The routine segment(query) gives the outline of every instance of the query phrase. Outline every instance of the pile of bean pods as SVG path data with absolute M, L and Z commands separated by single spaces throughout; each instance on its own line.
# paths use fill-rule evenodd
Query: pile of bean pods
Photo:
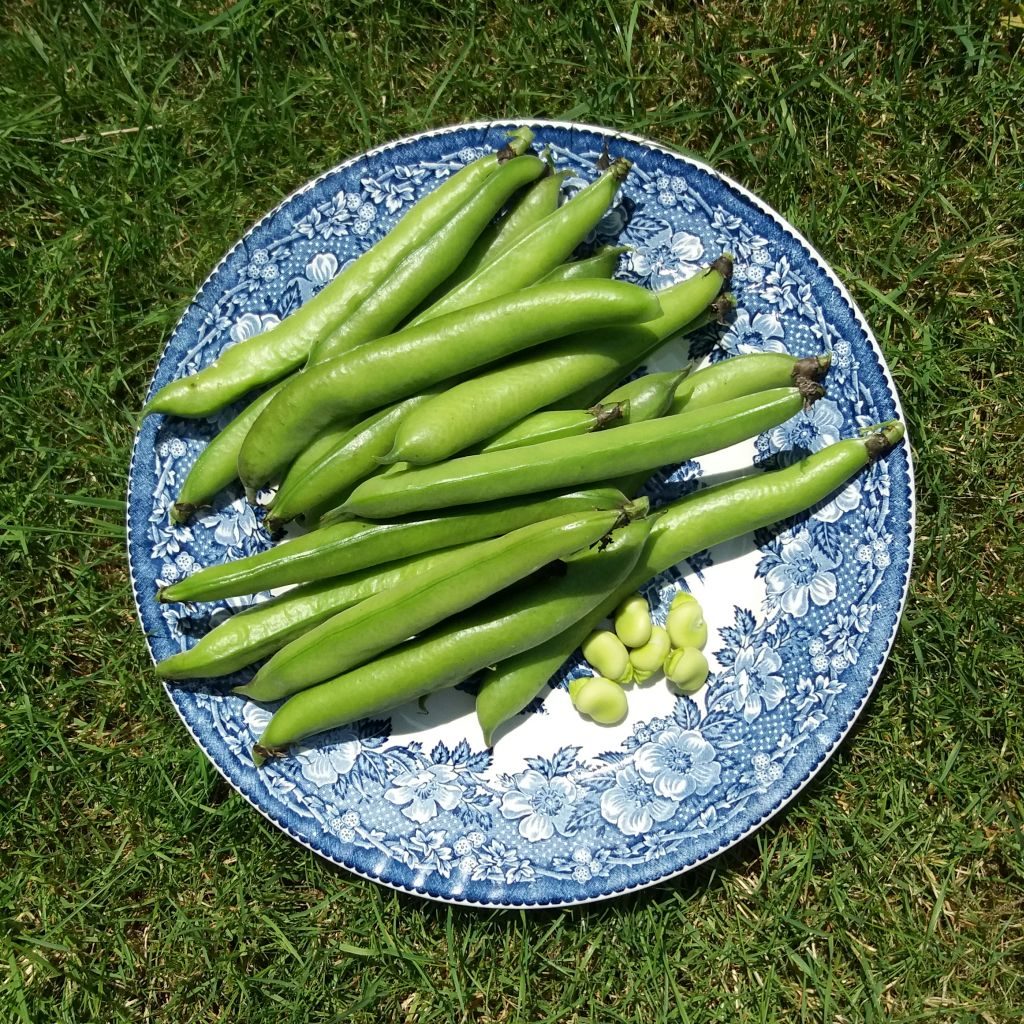
M 628 379 L 666 341 L 725 318 L 732 258 L 726 253 L 688 279 L 657 292 L 612 279 L 622 248 L 607 247 L 584 259 L 571 258 L 605 213 L 631 168 L 626 160 L 604 160 L 597 179 L 563 203 L 563 176 L 531 150 L 532 132 L 514 130 L 503 148 L 467 165 L 409 209 L 395 227 L 277 327 L 226 349 L 211 366 L 159 389 L 144 411 L 178 417 L 207 417 L 243 398 L 249 403 L 206 447 L 183 482 L 171 515 L 181 523 L 240 479 L 251 502 L 262 489 L 276 486 L 264 524 L 273 535 L 296 519 L 307 531 L 256 555 L 205 568 L 159 592 L 160 601 L 203 602 L 285 588 L 283 592 L 227 619 L 190 647 L 156 666 L 163 680 L 224 677 L 262 661 L 252 678 L 231 692 L 258 701 L 282 701 L 252 753 L 257 764 L 306 738 L 463 682 L 486 668 L 475 706 L 486 743 L 525 707 L 602 621 L 654 576 L 702 549 L 797 514 L 822 500 L 903 437 L 899 423 L 883 423 L 775 472 L 753 474 L 696 492 L 653 512 L 637 494 L 651 471 L 743 442 L 784 422 L 820 396 L 829 360 L 770 353 L 733 357 L 690 374 L 690 367 Z

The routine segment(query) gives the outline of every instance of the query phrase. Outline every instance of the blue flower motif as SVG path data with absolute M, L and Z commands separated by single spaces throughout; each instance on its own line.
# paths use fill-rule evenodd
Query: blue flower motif
M 624 267 L 651 288 L 657 289 L 689 277 L 699 269 L 699 262 L 704 253 L 704 246 L 698 237 L 683 230 L 673 232 L 671 225 L 666 225 L 646 240 L 643 249 L 634 250 L 624 256 Z
M 362 750 L 362 745 L 352 732 L 348 731 L 346 735 L 352 738 L 343 738 L 336 742 L 324 744 L 322 738 L 318 741 L 299 745 L 298 752 L 302 775 L 317 786 L 332 786 L 351 772 Z
M 736 309 L 734 319 L 721 343 L 726 350 L 734 354 L 745 354 L 763 352 L 787 352 L 786 347 L 783 343 L 784 331 L 778 316 L 773 313 L 756 313 L 752 318 L 747 309 Z
M 498 839 L 494 839 L 489 843 L 480 847 L 475 855 L 470 855 L 464 859 L 464 864 L 472 869 L 470 874 L 475 880 L 484 879 L 507 883 L 532 880 L 535 876 L 535 870 L 530 860 L 520 857 L 516 848 L 507 845 Z
M 194 606 L 187 604 L 163 604 L 160 609 L 161 615 L 168 627 L 172 638 L 181 642 L 186 635 L 192 635 L 191 627 Z M 166 585 L 174 581 L 165 572 L 157 582 L 159 586 Z M 181 643 L 182 649 L 186 646 Z
M 680 175 L 668 176 L 660 174 L 643 184 L 643 192 L 655 196 L 658 203 L 662 206 L 669 208 L 677 206 L 687 212 L 691 212 L 696 209 L 697 204 L 689 189 L 685 178 Z
M 384 204 L 389 213 L 395 213 L 404 205 L 415 200 L 415 189 L 413 183 L 407 179 L 403 180 L 394 175 L 383 180 L 375 178 L 365 178 L 360 182 L 374 204 Z
M 740 217 L 728 213 L 721 207 L 716 207 L 713 212 L 711 226 L 716 232 L 716 241 L 725 248 L 736 248 L 732 243 L 735 236 L 744 224 Z
M 756 264 L 743 262 L 736 262 L 734 266 L 733 274 L 734 282 L 738 283 L 743 282 L 748 282 L 755 287 L 761 284 L 764 278 L 764 269 L 760 266 Z
M 674 848 L 673 838 L 670 833 L 661 830 L 646 832 L 638 841 L 636 850 L 643 862 L 648 862 L 668 856 Z
M 846 513 L 854 510 L 861 505 L 861 488 L 858 481 L 852 481 L 837 493 L 835 497 L 815 511 L 814 518 L 821 522 L 830 523 L 835 523 Z
M 262 705 L 248 700 L 243 707 L 242 718 L 254 738 L 262 734 L 272 718 L 272 712 Z
M 150 538 L 153 542 L 151 546 L 151 556 L 155 559 L 163 559 L 176 554 L 181 550 L 181 543 L 173 530 L 164 530 L 155 525 L 150 528 Z M 174 562 L 170 560 L 162 571 L 162 577 L 166 580 L 178 579 L 179 571 Z
M 323 217 L 319 209 L 313 208 L 307 216 L 294 224 L 295 230 L 301 235 L 309 239 L 311 239 L 320 232 L 320 227 Z
M 751 773 L 746 773 L 743 777 L 744 781 L 748 781 L 752 778 L 756 785 L 763 790 L 768 788 L 782 778 L 783 772 L 782 766 L 775 761 L 767 754 L 763 752 L 757 752 L 751 759 Z
M 307 279 L 316 285 L 324 285 L 331 281 L 337 273 L 339 268 L 339 262 L 336 256 L 330 252 L 323 252 L 316 255 L 307 263 L 304 272 Z
M 326 239 L 345 236 L 349 234 L 349 224 L 353 217 L 352 199 L 356 209 L 361 201 L 358 195 L 351 195 L 341 191 L 334 198 L 324 211 L 324 215 L 316 225 L 316 233 Z
M 809 677 L 804 677 L 798 680 L 796 692 L 790 701 L 798 711 L 806 711 L 810 708 L 824 704 L 827 698 L 835 695 L 845 689 L 844 684 L 836 684 L 827 676 L 819 674 L 813 678 Z
M 418 771 L 403 773 L 394 777 L 391 787 L 384 794 L 385 799 L 401 808 L 403 816 L 422 824 L 437 816 L 442 811 L 452 811 L 464 798 L 464 790 L 457 782 L 457 772 L 447 765 L 432 764 Z
M 863 541 L 859 546 L 856 553 L 857 561 L 883 570 L 888 567 L 891 561 L 889 550 L 891 539 L 888 535 L 882 537 L 874 527 L 869 526 L 864 529 Z
M 674 800 L 657 795 L 650 783 L 631 765 L 615 771 L 615 784 L 601 793 L 600 808 L 602 817 L 626 835 L 639 835 L 651 829 L 655 821 L 666 821 L 675 813 L 677 806 Z
M 233 342 L 241 342 L 258 335 L 280 323 L 280 318 L 271 312 L 262 314 L 247 312 L 240 317 L 230 328 L 229 335 Z
M 635 754 L 636 771 L 643 780 L 650 784 L 656 795 L 680 801 L 693 794 L 705 795 L 720 782 L 721 766 L 715 759 L 715 748 L 696 730 L 672 727 L 661 732 L 655 740 L 640 747 Z
M 226 741 L 237 757 L 242 758 L 251 763 L 251 746 L 264 731 L 272 717 L 272 712 L 263 705 L 250 701 L 243 702 L 241 713 L 241 728 L 233 727 L 226 734 Z
M 787 257 L 781 257 L 773 269 L 765 276 L 763 289 L 760 294 L 769 303 L 778 307 L 783 312 L 796 309 L 802 301 L 798 293 L 800 288 L 804 284 L 803 280 L 791 267 Z
M 518 830 L 523 837 L 532 841 L 550 839 L 556 831 L 561 835 L 568 835 L 577 795 L 577 787 L 572 781 L 560 775 L 550 779 L 538 771 L 529 769 L 514 777 L 514 788 L 506 791 L 502 797 L 501 814 L 509 820 L 519 819 Z
M 765 575 L 769 605 L 781 607 L 784 613 L 800 618 L 807 614 L 811 602 L 820 607 L 834 600 L 837 594 L 837 579 L 832 571 L 838 564 L 813 545 L 809 532 L 804 528 L 793 536 L 783 538 L 778 562 Z
M 841 658 L 843 666 L 856 664 L 859 658 L 859 649 L 860 637 L 853 626 L 850 617 L 845 615 L 839 615 L 835 622 L 828 624 L 823 631 L 824 636 L 829 643 L 833 664 Z
M 222 511 L 199 520 L 201 526 L 214 529 L 214 540 L 217 545 L 228 548 L 239 548 L 255 535 L 259 528 L 254 509 L 242 498 L 238 498 Z
M 832 346 L 831 350 L 832 360 L 830 370 L 830 379 L 845 380 L 849 374 L 855 367 L 855 363 L 850 342 L 840 337 Z
M 439 829 L 425 832 L 418 827 L 397 849 L 398 854 L 409 867 L 420 870 L 434 870 L 446 877 L 450 874 L 453 850 L 444 843 L 447 834 Z
M 798 732 L 802 734 L 816 731 L 827 721 L 828 717 L 827 713 L 821 708 L 816 708 L 808 713 L 805 717 L 797 719 L 799 726 Z
M 175 561 L 165 561 L 160 574 L 161 585 L 166 585 L 177 580 L 181 577 L 181 572 Z M 154 553 L 158 550 L 158 546 L 153 547 L 154 557 L 163 557 L 165 556 Z
M 175 523 L 170 516 L 173 499 L 168 491 L 162 490 L 154 496 L 154 507 L 148 518 L 150 524 L 149 535 L 152 542 L 151 554 L 154 559 L 162 559 L 178 555 L 185 545 L 193 542 L 193 534 L 190 526 Z M 179 570 L 177 566 L 173 569 L 175 579 Z
M 787 694 L 781 674 L 782 662 L 777 651 L 763 644 L 755 645 L 744 645 L 737 650 L 733 669 L 733 674 L 736 686 L 733 696 L 734 707 L 737 711 L 742 710 L 744 721 L 751 722 L 765 710 L 773 710 Z
M 776 451 L 783 451 L 797 448 L 812 452 L 817 451 L 839 440 L 843 422 L 842 414 L 835 402 L 826 398 L 818 400 L 809 410 L 804 410 L 784 423 L 770 431 L 768 435 L 771 446 Z
M 875 608 L 870 604 L 861 604 L 863 605 L 852 604 L 850 607 L 849 617 L 852 624 L 858 633 L 867 633 L 870 629 L 874 614 Z

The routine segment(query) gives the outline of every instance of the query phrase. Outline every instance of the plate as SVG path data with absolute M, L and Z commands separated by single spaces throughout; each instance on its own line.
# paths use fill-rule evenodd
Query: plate
M 693 698 L 672 695 L 664 682 L 630 690 L 630 717 L 618 728 L 599 728 L 573 713 L 564 684 L 583 671 L 577 660 L 565 667 L 549 691 L 488 751 L 475 724 L 471 688 L 463 687 L 335 733 L 257 771 L 249 752 L 271 709 L 227 694 L 240 678 L 166 689 L 186 727 L 229 783 L 263 814 L 305 847 L 361 876 L 428 898 L 491 907 L 540 907 L 599 900 L 660 882 L 700 864 L 748 836 L 806 786 L 842 741 L 879 679 L 906 598 L 914 533 L 913 474 L 905 443 L 802 518 L 698 555 L 659 578 L 647 591 L 657 618 L 663 619 L 672 594 L 686 586 L 701 600 L 709 626 L 710 683 Z M 559 167 L 572 171 L 567 190 L 592 179 L 604 148 L 635 165 L 618 200 L 588 242 L 618 241 L 632 246 L 618 275 L 656 289 L 689 275 L 727 249 L 735 255 L 736 320 L 693 339 L 693 352 L 711 360 L 759 350 L 833 354 L 827 396 L 807 412 L 747 444 L 656 474 L 647 489 L 656 504 L 739 470 L 774 465 L 888 419 L 903 418 L 891 376 L 871 331 L 837 277 L 803 237 L 756 196 L 706 165 L 638 137 L 573 123 L 531 122 L 538 149 L 549 147 Z M 225 346 L 271 327 L 332 278 L 339 268 L 387 231 L 418 198 L 480 153 L 500 147 L 510 123 L 485 122 L 428 132 L 372 150 L 327 172 L 287 198 L 237 243 L 205 282 L 173 331 L 150 389 L 209 364 Z M 128 542 L 135 601 L 154 661 L 169 657 L 251 598 L 198 605 L 159 605 L 155 590 L 207 564 L 251 554 L 269 546 L 259 515 L 233 490 L 187 527 L 171 523 L 170 506 L 193 460 L 233 411 L 214 420 L 193 422 L 151 415 L 138 431 L 129 471 Z M 688 353 L 683 345 L 651 362 L 652 370 L 680 364 Z

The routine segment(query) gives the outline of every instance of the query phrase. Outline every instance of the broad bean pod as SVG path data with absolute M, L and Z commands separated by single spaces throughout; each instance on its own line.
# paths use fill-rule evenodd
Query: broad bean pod
M 529 188 L 504 216 L 494 221 L 482 232 L 457 269 L 424 303 L 424 310 L 441 300 L 445 294 L 461 284 L 508 249 L 524 235 L 557 210 L 561 195 L 561 188 L 569 172 L 558 172 L 547 174 Z
M 531 415 L 496 435 L 476 450 L 482 452 L 505 450 L 581 434 L 630 422 L 638 422 L 659 417 L 670 404 L 678 382 L 684 378 L 690 370 L 686 370 L 645 375 L 619 387 L 590 409 L 572 410 L 544 410 Z
M 171 509 L 171 520 L 180 524 L 188 521 L 199 506 L 207 505 L 213 497 L 237 479 L 237 458 L 246 434 L 259 415 L 284 384 L 279 382 L 251 402 L 214 437 L 200 454 L 191 468 Z
M 447 280 L 457 267 L 472 243 L 514 191 L 543 172 L 544 164 L 534 156 L 519 156 L 504 164 L 482 186 L 433 236 L 407 255 L 350 316 L 316 344 L 310 352 L 309 364 L 316 364 L 391 332 L 439 285 Z
M 735 299 L 731 292 L 723 291 L 696 317 L 669 334 L 656 340 L 649 351 L 622 370 L 617 370 L 604 379 L 579 390 L 552 404 L 551 409 L 573 409 L 589 407 L 599 400 L 602 396 L 621 383 L 644 364 L 649 357 L 672 340 L 688 336 L 708 325 L 726 323 L 736 305 Z M 718 266 L 725 271 L 724 281 L 727 288 L 732 272 L 732 258 L 727 253 L 712 265 L 712 270 Z
M 342 502 L 353 486 L 373 473 L 379 466 L 378 459 L 383 458 L 392 449 L 396 432 L 405 417 L 433 396 L 427 392 L 375 412 L 355 425 L 322 435 L 293 463 L 274 497 L 266 523 L 267 528 L 273 532 L 297 516 L 305 514 L 306 526 L 311 526 L 321 514 Z
M 546 442 L 521 448 L 465 456 L 435 465 L 415 467 L 367 479 L 357 486 L 343 505 L 353 515 L 371 518 L 393 517 L 427 509 L 441 509 L 580 484 L 674 464 L 727 447 L 776 426 L 800 412 L 806 399 L 797 388 L 779 388 L 734 400 L 694 412 Z
M 352 573 L 295 587 L 271 599 L 261 602 L 233 615 L 215 627 L 190 648 L 157 663 L 156 670 L 159 677 L 170 680 L 213 678 L 232 674 L 271 654 L 310 630 L 348 608 L 410 580 L 424 571 L 444 564 L 446 560 L 472 558 L 477 547 L 488 542 L 479 541 L 435 552 L 431 552 Z
M 396 436 L 395 447 L 387 461 L 406 461 L 419 465 L 437 462 L 492 436 L 536 410 L 609 375 L 619 374 L 706 309 L 718 294 L 728 272 L 721 265 L 712 265 L 708 270 L 657 293 L 662 314 L 647 322 L 576 334 L 541 350 L 534 350 L 443 391 L 404 420 Z
M 677 389 L 668 414 L 686 412 L 773 388 L 789 386 L 801 386 L 802 382 L 816 383 L 824 379 L 831 364 L 831 355 L 801 358 L 784 353 L 751 353 L 738 355 L 709 365 L 693 373 Z
M 563 263 L 548 273 L 541 281 L 546 282 L 591 279 L 608 279 L 613 277 L 618 265 L 619 257 L 629 250 L 629 246 L 603 246 L 588 258 Z
M 488 598 L 544 566 L 590 546 L 612 530 L 621 517 L 617 510 L 598 512 L 577 512 L 526 526 L 486 541 L 458 558 L 451 558 L 391 589 L 340 613 L 277 652 L 257 673 L 253 680 L 235 691 L 256 700 L 274 701 L 343 673 L 448 618 Z
M 810 398 L 817 394 L 817 383 L 824 379 L 831 362 L 830 355 L 800 358 L 783 353 L 751 353 L 738 355 L 707 366 L 689 375 L 677 388 L 667 415 L 673 415 L 709 408 L 720 402 L 738 398 L 779 387 L 795 386 Z M 630 496 L 639 493 L 649 477 L 649 472 L 643 471 L 609 482 Z
M 621 159 L 613 162 L 596 181 L 587 186 L 520 238 L 500 256 L 484 265 L 473 275 L 415 318 L 413 324 L 423 323 L 465 307 L 533 285 L 565 261 L 596 225 L 612 202 L 621 182 L 625 180 L 631 166 L 629 161 Z
M 628 504 L 620 493 L 611 489 L 594 489 L 494 504 L 418 520 L 382 524 L 348 520 L 322 528 L 246 558 L 206 567 L 158 592 L 159 601 L 208 601 L 274 589 L 282 586 L 338 576 L 372 566 L 381 565 L 427 551 L 449 547 L 502 534 L 519 527 L 568 512 L 622 508 Z

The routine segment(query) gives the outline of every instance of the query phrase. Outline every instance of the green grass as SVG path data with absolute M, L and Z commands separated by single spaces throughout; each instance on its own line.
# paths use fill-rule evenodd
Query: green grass
M 565 0 L 559 4 L 293 0 L 86 2 L 15 0 L 0 12 L 0 311 L 3 445 L 0 449 L 0 557 L 3 577 L 0 757 L 0 1020 L 23 1021 L 297 1022 L 1018 1021 L 1024 1003 L 1024 802 L 1021 798 L 1024 532 L 1021 520 L 1024 176 L 1022 27 L 1000 3 L 906 0 L 669 3 Z M 136 415 L 161 346 L 194 290 L 230 243 L 289 190 L 350 154 L 414 130 L 478 117 L 569 117 L 633 130 L 699 154 L 756 191 L 802 229 L 847 282 L 878 335 L 903 396 L 917 461 L 920 536 L 908 610 L 879 691 L 849 742 L 788 812 L 709 866 L 643 894 L 571 912 L 489 913 L 430 905 L 335 871 L 309 856 L 234 796 L 189 740 L 155 681 L 135 618 L 126 571 L 121 504 Z

